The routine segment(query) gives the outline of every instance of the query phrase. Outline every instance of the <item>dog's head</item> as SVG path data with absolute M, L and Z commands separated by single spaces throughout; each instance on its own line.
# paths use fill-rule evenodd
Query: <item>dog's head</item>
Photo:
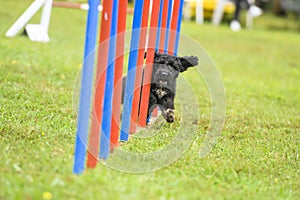
M 179 73 L 186 71 L 190 67 L 198 65 L 198 58 L 195 56 L 191 56 L 179 57 L 171 55 L 165 54 L 155 53 L 153 67 L 152 79 L 151 83 L 150 110 L 157 105 L 161 108 L 162 114 L 166 121 L 170 123 L 174 122 L 174 104 L 176 85 L 176 81 Z

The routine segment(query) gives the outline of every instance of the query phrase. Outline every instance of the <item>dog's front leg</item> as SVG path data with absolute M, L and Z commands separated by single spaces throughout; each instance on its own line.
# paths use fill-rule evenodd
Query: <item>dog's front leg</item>
M 147 117 L 148 119 L 151 115 L 153 111 L 157 104 L 157 102 L 155 96 L 150 92 L 149 102 L 148 107 L 148 112 Z

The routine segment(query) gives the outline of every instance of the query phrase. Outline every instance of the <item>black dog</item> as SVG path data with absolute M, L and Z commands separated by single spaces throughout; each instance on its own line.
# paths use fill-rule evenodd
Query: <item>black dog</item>
M 154 57 L 152 77 L 151 84 L 149 101 L 148 110 L 148 119 L 156 106 L 158 106 L 162 112 L 162 114 L 166 121 L 170 123 L 174 122 L 174 103 L 176 88 L 176 81 L 179 73 L 186 71 L 190 67 L 198 65 L 198 58 L 195 56 L 191 56 L 179 57 L 171 55 L 165 54 L 155 53 Z M 123 92 L 125 87 L 125 78 L 123 78 Z

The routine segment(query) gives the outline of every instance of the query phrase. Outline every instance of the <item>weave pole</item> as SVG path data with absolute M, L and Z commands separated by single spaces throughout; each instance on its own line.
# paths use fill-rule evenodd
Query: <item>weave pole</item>
M 162 20 L 163 10 L 164 0 L 161 0 L 159 10 L 158 20 L 157 29 L 157 33 L 155 47 L 155 51 L 158 51 L 160 43 L 160 38 L 161 30 L 160 32 L 161 28 Z
M 164 13 L 166 8 L 165 4 L 166 6 L 168 0 L 161 0 L 160 4 L 159 13 L 157 29 L 157 34 L 155 48 L 155 52 L 158 52 L 160 48 L 160 40 L 164 40 L 164 33 L 162 31 L 162 27 L 163 27 L 165 23 L 165 19 L 162 18 L 167 16 Z M 150 121 L 151 117 L 157 117 L 158 113 L 158 107 L 156 106 L 153 111 L 151 115 L 146 119 L 146 123 L 148 123 Z
M 95 88 L 94 101 L 92 113 L 92 117 L 90 134 L 88 152 L 87 167 L 92 168 L 96 166 L 98 158 L 99 148 L 100 134 L 100 130 L 102 119 L 102 111 L 104 95 L 104 87 L 106 78 L 106 74 L 105 70 L 107 65 L 108 59 L 108 52 L 107 50 L 109 47 L 107 40 L 110 35 L 110 30 L 112 11 L 112 0 L 103 0 L 103 9 L 101 23 L 98 51 L 98 58 L 102 58 L 97 60 L 96 84 Z
M 164 51 L 165 42 L 166 36 L 166 28 L 167 24 L 168 12 L 169 0 L 164 0 L 163 5 L 162 18 L 160 30 L 160 36 L 159 47 L 158 51 L 161 53 L 165 52 Z
M 114 73 L 116 50 L 116 35 L 117 31 L 118 13 L 118 6 L 119 0 L 113 0 L 113 5 L 111 25 L 109 48 L 108 63 L 108 65 L 106 73 L 106 80 L 104 98 L 103 112 L 102 125 L 100 141 L 100 149 L 99 158 L 106 159 L 107 159 L 109 154 L 110 148 L 110 140 L 111 128 L 112 104 L 113 100 L 112 99 L 113 95 L 114 83 Z
M 147 30 L 146 28 L 148 24 L 149 10 L 150 0 L 144 0 L 143 10 L 141 26 L 140 41 L 138 52 L 138 59 L 136 68 L 136 72 L 134 88 L 134 92 L 133 99 L 131 116 L 130 129 L 129 133 L 133 133 L 135 132 L 138 118 L 138 114 L 140 101 L 140 95 L 142 82 L 143 70 L 144 59 L 145 49 L 146 42 Z
M 158 52 L 162 53 L 166 51 L 166 46 L 165 44 L 168 38 L 168 30 L 170 19 L 171 14 L 172 10 L 172 0 L 163 0 L 163 2 L 161 4 L 162 7 L 161 8 L 159 18 L 159 22 L 161 22 L 161 24 L 159 26 L 158 31 L 160 36 L 156 41 L 156 52 Z M 152 113 L 152 117 L 157 117 L 158 115 L 158 107 L 156 106 Z M 148 118 L 147 120 L 149 120 Z
M 174 0 L 171 22 L 170 26 L 171 30 L 169 36 L 169 41 L 168 50 L 167 50 L 169 54 L 173 54 L 177 55 L 178 48 L 181 23 L 182 10 L 183 6 L 184 0 Z M 148 107 L 150 91 L 150 87 L 152 72 L 152 67 L 151 61 L 153 64 L 153 58 L 149 58 L 147 62 L 148 57 L 147 56 L 146 63 L 146 67 L 144 72 L 144 76 L 143 80 L 144 80 L 143 86 L 142 93 L 140 108 L 139 125 L 143 127 L 147 126 L 146 125 Z M 158 36 L 157 35 L 157 41 L 161 41 L 156 43 L 156 48 L 157 48 L 159 44 L 159 49 L 163 49 L 167 47 L 165 47 L 165 42 L 161 38 L 166 36 L 164 36 L 161 31 Z M 170 12 L 168 15 L 164 12 L 163 11 L 163 15 L 165 15 L 165 18 L 171 17 L 171 16 Z M 164 17 L 162 15 L 162 23 L 161 28 L 162 30 L 164 25 L 163 21 Z M 155 54 L 148 50 L 149 54 Z M 166 2 L 165 4 L 164 2 L 165 5 L 167 6 Z M 160 39 L 158 39 L 159 36 Z M 163 9 L 165 8 L 160 8 Z
M 144 69 L 143 82 L 142 93 L 140 105 L 139 125 L 142 127 L 146 126 L 147 113 L 148 109 L 149 98 L 150 92 L 150 85 L 151 81 L 153 64 L 156 41 L 157 31 L 158 21 L 159 15 L 156 14 L 159 13 L 160 4 L 160 0 L 153 0 L 153 5 L 151 17 L 149 36 L 147 53 L 146 62 Z
M 120 115 L 121 109 L 122 87 L 122 78 L 124 62 L 125 37 L 126 23 L 126 17 L 127 3 L 128 1 L 121 0 L 119 3 L 118 24 L 118 29 L 117 42 L 115 69 L 114 85 L 113 102 L 113 107 L 111 131 L 111 139 L 110 137 L 111 145 L 111 150 L 118 145 L 120 126 Z
M 174 0 L 173 10 L 172 14 L 172 18 L 170 28 L 171 31 L 170 32 L 168 50 L 168 54 L 174 54 L 175 49 L 175 45 L 176 35 L 177 25 L 180 18 L 181 21 L 181 17 L 178 16 L 179 11 L 180 7 L 180 1 L 182 0 Z
M 170 31 L 170 27 L 172 12 L 172 8 L 173 0 L 169 0 L 168 11 L 167 19 L 166 30 L 166 36 L 164 49 L 164 53 L 167 53 L 168 51 L 169 37 Z
M 14 37 L 30 20 L 38 11 L 46 2 L 48 0 L 35 0 L 28 8 L 18 19 L 9 29 L 6 33 L 6 37 Z
M 140 32 L 142 17 L 143 0 L 136 0 L 135 3 L 134 8 L 134 12 L 132 29 L 131 42 L 129 58 L 128 65 L 128 72 L 126 78 L 126 85 L 124 93 L 124 102 L 123 106 L 122 123 L 120 138 L 121 141 L 128 141 L 130 125 L 130 119 L 132 108 L 132 103 L 133 97 L 135 76 L 136 72 L 136 68 L 138 53 L 139 44 L 140 36 Z
M 179 12 L 178 10 L 177 24 L 176 35 L 175 44 L 174 55 L 177 56 L 179 44 L 180 34 L 181 28 L 181 24 L 182 20 L 181 18 L 183 10 L 183 8 L 184 0 L 180 0 L 179 9 L 178 8 Z
M 86 151 L 86 144 L 88 136 L 89 128 L 89 118 L 92 95 L 93 72 L 94 66 L 94 48 L 96 43 L 96 39 L 98 18 L 98 6 L 101 0 L 95 0 L 93 1 L 89 1 L 89 6 L 90 8 L 88 12 L 87 22 L 86 29 L 86 35 L 85 44 L 84 57 L 82 77 L 81 85 L 80 98 L 78 118 L 75 148 L 74 162 L 73 171 L 76 174 L 80 174 L 84 170 Z

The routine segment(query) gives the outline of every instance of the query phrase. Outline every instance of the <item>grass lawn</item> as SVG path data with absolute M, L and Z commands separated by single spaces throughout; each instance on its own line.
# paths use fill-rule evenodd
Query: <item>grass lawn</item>
M 226 90 L 226 121 L 220 138 L 215 148 L 204 158 L 198 157 L 203 134 L 209 120 L 209 109 L 205 109 L 199 134 L 187 152 L 174 163 L 156 172 L 143 174 L 130 174 L 111 169 L 101 164 L 95 169 L 85 171 L 83 175 L 77 176 L 72 173 L 76 122 L 76 114 L 71 106 L 75 79 L 80 68 L 83 54 L 86 15 L 84 11 L 57 8 L 53 9 L 50 30 L 51 42 L 46 44 L 32 42 L 26 37 L 20 36 L 10 39 L 4 37 L 5 32 L 32 0 L 11 0 L 2 2 L 0 9 L 0 181 L 0 199 L 6 200 L 11 199 L 299 199 L 300 193 L 299 149 L 300 143 L 300 43 L 299 22 L 289 19 L 282 19 L 266 14 L 255 21 L 253 30 L 247 31 L 233 32 L 225 25 L 214 27 L 207 23 L 199 26 L 191 22 L 183 22 L 182 32 L 203 46 L 215 63 L 222 76 Z M 143 149 L 152 149 L 151 143 L 135 140 L 123 145 L 130 149 L 127 145 Z M 171 132 L 171 128 L 165 125 L 164 130 Z M 207 108 L 208 102 L 200 105 Z M 39 21 L 36 16 L 33 21 Z

